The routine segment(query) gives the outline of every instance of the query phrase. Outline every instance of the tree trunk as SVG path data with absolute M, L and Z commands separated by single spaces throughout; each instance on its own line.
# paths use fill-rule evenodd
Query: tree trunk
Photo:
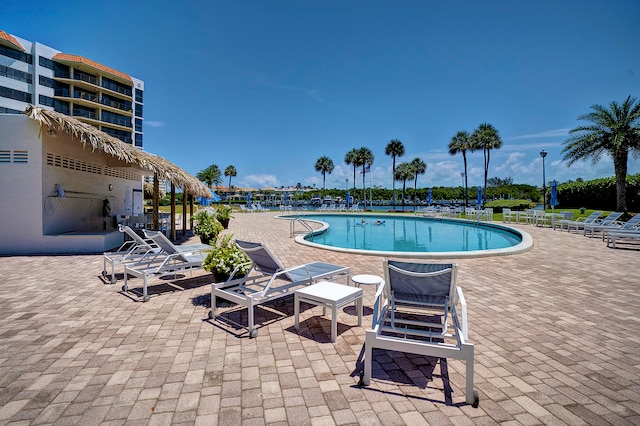
M 626 181 L 628 158 L 628 149 L 619 149 L 618 151 L 613 153 L 613 157 L 616 181 L 616 211 L 627 213 L 626 196 Z
M 463 150 L 464 174 L 465 172 L 465 207 L 468 206 L 469 202 L 468 193 L 468 183 L 467 164 L 466 154 Z

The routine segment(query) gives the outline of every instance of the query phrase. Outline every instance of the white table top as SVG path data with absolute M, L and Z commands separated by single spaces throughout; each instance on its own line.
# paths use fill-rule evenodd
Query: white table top
M 375 285 L 379 284 L 384 280 L 380 277 L 375 275 L 366 274 L 362 274 L 360 275 L 356 275 L 351 278 L 353 282 L 358 284 Z
M 337 302 L 342 300 L 342 299 L 350 297 L 357 293 L 362 293 L 362 289 L 327 281 L 322 281 L 297 290 L 296 293 L 305 296 Z

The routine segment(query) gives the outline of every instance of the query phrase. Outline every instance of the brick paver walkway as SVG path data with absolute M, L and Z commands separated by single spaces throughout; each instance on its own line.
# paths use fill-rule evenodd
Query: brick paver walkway
M 469 307 L 470 341 L 476 344 L 475 386 L 481 395 L 479 409 L 464 404 L 464 364 L 454 360 L 433 365 L 424 357 L 376 350 L 372 386 L 357 388 L 365 331 L 371 320 L 370 308 L 359 328 L 352 306 L 340 311 L 337 342 L 329 343 L 330 320 L 316 307 L 302 311 L 300 334 L 294 330 L 293 300 L 284 300 L 257 310 L 258 338 L 249 340 L 244 329 L 208 320 L 210 277 L 204 273 L 172 284 L 164 281 L 150 287 L 151 300 L 145 304 L 120 292 L 120 285 L 105 285 L 99 276 L 102 269 L 101 255 L 0 257 L 0 424 L 194 424 L 215 425 L 310 424 L 315 425 L 528 424 L 640 424 L 640 309 L 638 305 L 640 250 L 609 249 L 599 238 L 590 239 L 579 235 L 522 225 L 534 238 L 534 248 L 525 254 L 498 257 L 455 260 L 460 266 L 458 283 L 464 290 Z M 236 214 L 229 229 L 239 238 L 266 242 L 286 266 L 319 260 L 351 266 L 352 274 L 369 273 L 382 275 L 382 258 L 347 254 L 297 245 L 289 236 L 289 222 L 273 219 L 273 213 Z M 375 287 L 364 286 L 366 306 L 371 306 Z M 229 315 L 232 320 L 246 321 L 245 313 Z

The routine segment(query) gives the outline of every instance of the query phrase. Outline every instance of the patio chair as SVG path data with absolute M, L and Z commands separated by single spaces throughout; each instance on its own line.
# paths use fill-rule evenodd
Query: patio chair
M 619 233 L 633 233 L 640 232 L 640 214 L 637 214 L 628 220 L 619 224 L 615 224 L 609 227 L 605 227 L 602 231 L 603 231 L 603 240 L 605 240 L 608 233 L 614 232 Z
M 502 219 L 503 223 L 511 223 L 511 221 L 517 222 L 517 217 L 516 213 L 509 208 L 503 208 L 502 213 Z
M 235 303 L 248 309 L 248 329 L 250 338 L 256 337 L 258 333 L 254 323 L 254 307 L 268 302 L 294 294 L 296 288 L 314 283 L 322 279 L 328 279 L 339 276 L 344 276 L 348 285 L 350 277 L 350 267 L 343 266 L 320 262 L 316 262 L 285 268 L 265 244 L 235 240 L 236 244 L 245 252 L 252 264 L 248 273 L 243 277 L 236 277 L 237 267 L 226 281 L 212 284 L 210 319 L 215 320 L 217 316 L 216 299 L 221 298 Z
M 593 211 L 588 217 L 584 218 L 579 218 L 575 220 L 561 220 L 557 222 L 561 230 L 566 226 L 568 232 L 571 232 L 571 228 L 575 228 L 576 232 L 580 229 L 582 229 L 583 225 L 595 222 L 604 211 Z
M 605 228 L 616 227 L 621 227 L 623 223 L 616 221 L 621 217 L 624 212 L 612 212 L 602 219 L 597 219 L 593 223 L 585 224 L 583 226 L 583 232 L 586 237 L 588 233 L 591 238 L 598 232 L 603 232 Z
M 148 281 L 153 278 L 160 278 L 171 275 L 177 276 L 177 274 L 195 270 L 202 269 L 204 260 L 206 256 L 206 251 L 211 249 L 211 246 L 204 244 L 197 244 L 186 246 L 182 248 L 176 247 L 165 235 L 160 232 L 147 232 L 144 234 L 151 239 L 161 250 L 153 259 L 142 261 L 132 264 L 125 264 L 124 273 L 124 283 L 121 290 L 126 293 L 128 290 L 128 274 L 143 279 L 143 291 L 142 295 L 144 303 L 149 301 L 148 290 Z
M 369 385 L 372 373 L 372 357 L 374 348 L 410 353 L 439 358 L 451 358 L 466 361 L 466 403 L 478 406 L 479 395 L 473 388 L 474 360 L 474 345 L 468 342 L 467 307 L 462 290 L 456 286 L 457 264 L 434 264 L 384 260 L 385 279 L 376 292 L 373 311 L 372 328 L 366 331 L 365 344 L 364 369 L 361 373 L 361 385 Z M 459 302 L 461 309 L 461 318 L 456 307 Z
M 616 248 L 616 243 L 627 243 L 631 244 L 640 243 L 640 228 L 636 228 L 632 230 L 630 229 L 624 230 L 610 231 L 605 234 L 607 238 L 607 247 Z M 639 214 L 636 217 L 640 216 Z
M 148 238 L 144 239 L 128 226 L 119 224 L 117 229 L 128 236 L 132 239 L 124 242 L 119 248 L 112 252 L 103 252 L 103 268 L 102 275 L 106 278 L 108 277 L 111 284 L 117 283 L 116 272 L 116 265 L 123 265 L 129 263 L 133 263 L 153 258 L 160 250 L 156 244 Z M 110 263 L 110 275 L 107 271 L 107 263 Z

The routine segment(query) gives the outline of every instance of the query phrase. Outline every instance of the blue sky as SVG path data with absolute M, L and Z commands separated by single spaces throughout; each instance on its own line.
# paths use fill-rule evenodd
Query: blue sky
M 353 186 L 353 171 L 344 162 L 344 156 L 351 148 L 369 147 L 375 156 L 370 182 L 391 188 L 391 159 L 383 151 L 390 139 L 401 139 L 407 152 L 398 162 L 420 157 L 429 168 L 418 180 L 418 187 L 461 185 L 462 155 L 450 156 L 446 146 L 458 130 L 473 131 L 481 122 L 490 123 L 499 130 L 504 147 L 491 153 L 489 176 L 512 177 L 515 182 L 542 185 L 541 149 L 549 153 L 545 161 L 547 180 L 589 179 L 614 175 L 611 158 L 567 166 L 560 154 L 568 131 L 582 123 L 576 117 L 589 112 L 592 105 L 624 101 L 627 96 L 640 97 L 640 57 L 638 53 L 640 4 L 637 0 L 589 1 L 343 1 L 72 1 L 55 2 L 3 0 L 0 4 L 0 30 L 102 63 L 145 81 L 144 116 L 144 149 L 164 157 L 193 174 L 214 163 L 222 169 L 233 164 L 239 172 L 231 184 L 246 187 L 284 186 L 297 184 L 322 186 L 322 176 L 313 169 L 317 158 L 327 155 L 337 167 L 327 178 L 327 188 Z M 470 187 L 483 183 L 482 152 L 468 154 Z M 640 159 L 629 159 L 629 173 L 640 173 Z

